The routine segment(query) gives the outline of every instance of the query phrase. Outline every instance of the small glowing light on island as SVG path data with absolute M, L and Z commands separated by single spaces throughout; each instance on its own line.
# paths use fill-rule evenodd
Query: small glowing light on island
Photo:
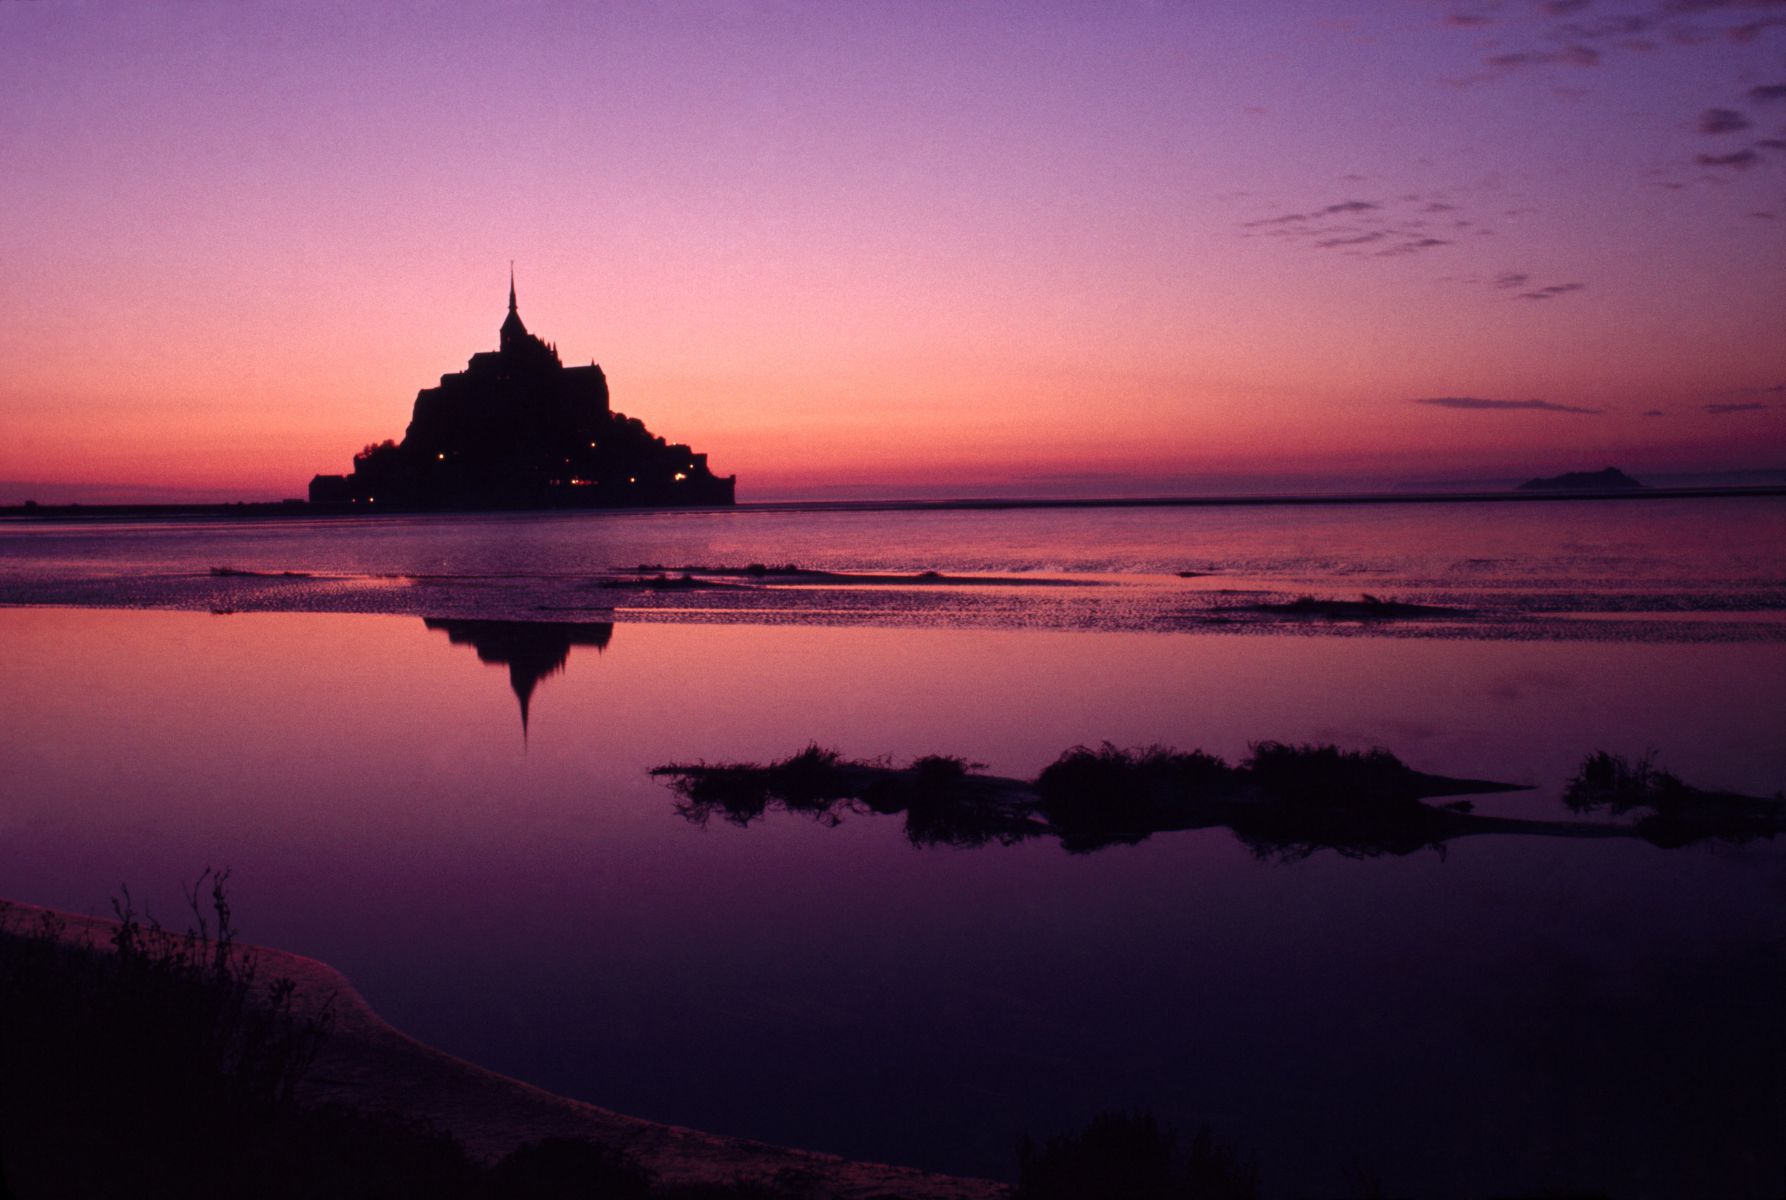
M 444 452 L 439 452 L 441 453 L 437 453 L 437 461 L 444 461 L 447 457 Z
M 672 478 L 676 481 L 685 481 L 688 477 L 684 472 L 676 472 Z
M 634 477 L 629 477 L 628 480 L 629 484 L 636 484 L 638 478 Z
M 597 448 L 597 442 L 591 441 L 589 444 L 589 448 Z

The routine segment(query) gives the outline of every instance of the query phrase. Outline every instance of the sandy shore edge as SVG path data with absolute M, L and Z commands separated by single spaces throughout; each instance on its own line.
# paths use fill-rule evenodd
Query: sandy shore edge
M 491 1162 L 525 1143 L 552 1137 L 581 1138 L 626 1150 L 663 1184 L 763 1184 L 816 1200 L 989 1200 L 1009 1196 L 1009 1186 L 993 1181 L 936 1175 L 909 1168 L 869 1163 L 643 1120 L 559 1096 L 481 1067 L 418 1042 L 382 1020 L 342 973 L 325 963 L 272 948 L 252 947 L 263 979 L 290 978 L 296 985 L 294 996 L 300 1013 L 331 1012 L 334 1025 L 299 1093 L 305 1104 L 339 1103 L 358 1110 L 420 1120 L 453 1134 L 474 1158 Z M 105 949 L 117 925 L 102 919 L 16 902 L 0 901 L 8 932 L 31 931 L 45 915 L 61 920 L 64 939 Z

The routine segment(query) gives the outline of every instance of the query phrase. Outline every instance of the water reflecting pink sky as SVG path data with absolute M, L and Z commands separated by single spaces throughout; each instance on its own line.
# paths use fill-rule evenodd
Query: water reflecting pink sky
M 834 829 L 785 813 L 746 828 L 687 825 L 647 768 L 668 761 L 778 758 L 814 741 L 857 757 L 955 753 L 1026 778 L 1075 743 L 1169 744 L 1239 757 L 1260 738 L 1388 746 L 1421 770 L 1536 784 L 1536 791 L 1487 800 L 1481 810 L 1561 816 L 1558 789 L 1588 750 L 1661 751 L 1663 763 L 1694 783 L 1771 794 L 1786 776 L 1786 645 L 1505 641 L 620 623 L 604 649 L 580 645 L 534 689 L 526 738 L 508 673 L 411 617 L 0 609 L 6 895 L 96 913 L 122 881 L 172 923 L 180 884 L 208 864 L 232 866 L 246 936 L 336 963 L 393 1022 L 431 1043 L 548 1087 L 639 1115 L 943 1170 L 1005 1174 L 1017 1133 L 1073 1127 L 1101 1107 L 1147 1105 L 1184 1124 L 1205 1120 L 1259 1152 L 1271 1194 L 1334 1187 L 1352 1161 L 1425 1196 L 1586 1180 L 1624 1196 L 1663 1195 L 1709 1144 L 1724 1149 L 1734 1183 L 1763 1168 L 1755 1122 L 1785 1113 L 1778 1034 L 1712 1072 L 1689 1067 L 1738 1034 L 1762 1037 L 1779 977 L 1754 961 L 1786 923 L 1780 849 L 1474 838 L 1405 859 L 1261 864 L 1222 831 L 1169 835 L 1083 857 L 1038 844 L 967 851 L 911 848 L 895 820 L 853 813 Z M 1665 1040 L 1632 1059 L 1632 1038 Z

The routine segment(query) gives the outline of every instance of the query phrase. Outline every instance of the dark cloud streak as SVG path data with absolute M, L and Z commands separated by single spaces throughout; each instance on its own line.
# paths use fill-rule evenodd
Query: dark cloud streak
M 1411 403 L 1460 410 L 1486 411 L 1525 410 L 1590 415 L 1600 415 L 1604 410 L 1556 403 L 1539 399 L 1523 400 L 1502 400 L 1473 397 L 1432 397 L 1414 399 Z
M 1586 285 L 1578 282 L 1571 282 L 1562 284 L 1550 285 L 1531 291 L 1520 293 L 1517 298 L 1530 301 L 1543 301 L 1584 289 Z
M 1695 156 L 1695 160 L 1700 166 L 1715 167 L 1729 167 L 1741 170 L 1745 170 L 1760 161 L 1760 156 L 1752 149 L 1744 149 L 1730 154 L 1716 155 L 1702 153 Z
M 1454 243 L 1444 239 L 1425 237 L 1404 242 L 1374 253 L 1378 257 L 1395 257 L 1421 253 L 1426 250 L 1450 245 Z
M 1735 110 L 1724 108 L 1712 108 L 1704 111 L 1699 118 L 1698 131 L 1703 134 L 1714 135 L 1742 131 L 1752 127 L 1752 122 L 1743 114 Z

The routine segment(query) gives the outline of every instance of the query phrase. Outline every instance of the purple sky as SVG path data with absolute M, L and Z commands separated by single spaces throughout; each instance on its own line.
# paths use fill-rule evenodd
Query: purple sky
M 1622 466 L 1634 472 L 1780 467 L 1786 428 L 1786 2 L 1701 0 L 1207 5 L 74 5 L 0 4 L 0 66 L 15 100 L 0 117 L 0 412 L 0 499 L 297 496 L 312 472 L 342 470 L 360 444 L 401 433 L 414 392 L 494 343 L 514 258 L 527 322 L 573 361 L 602 361 L 618 408 L 708 452 L 746 498 L 917 490 L 1219 490 L 1262 478 L 1321 486 Z

